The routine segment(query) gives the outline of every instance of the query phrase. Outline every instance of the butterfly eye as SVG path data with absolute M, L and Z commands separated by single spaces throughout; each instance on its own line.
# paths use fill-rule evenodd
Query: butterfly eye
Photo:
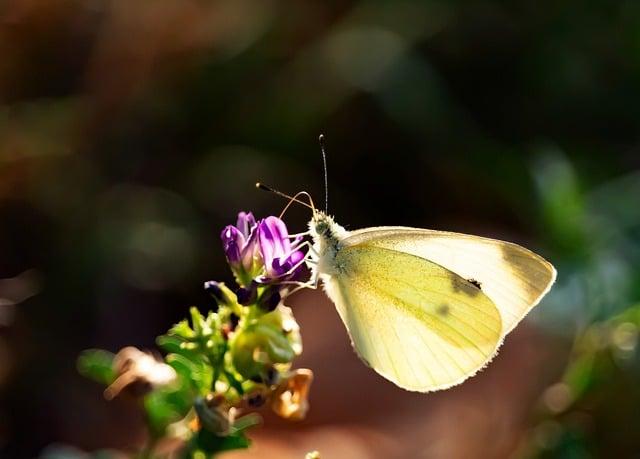
M 325 221 L 321 221 L 316 224 L 315 229 L 316 233 L 322 236 L 324 236 L 328 231 L 328 226 Z

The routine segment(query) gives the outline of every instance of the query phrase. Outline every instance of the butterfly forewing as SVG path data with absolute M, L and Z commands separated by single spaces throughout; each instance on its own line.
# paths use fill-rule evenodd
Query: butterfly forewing
M 495 304 L 500 312 L 503 324 L 503 336 L 511 331 L 548 291 L 555 280 L 556 272 L 551 264 L 531 251 L 512 243 L 487 238 L 455 233 L 400 227 L 381 227 L 365 229 L 353 232 L 343 241 L 346 246 L 363 244 L 400 251 L 427 259 L 452 271 L 479 286 L 482 290 Z

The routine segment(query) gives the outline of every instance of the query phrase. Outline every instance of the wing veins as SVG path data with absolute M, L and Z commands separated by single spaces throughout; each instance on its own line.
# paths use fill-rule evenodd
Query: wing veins
M 490 318 L 491 316 L 481 309 L 476 307 L 470 303 L 465 302 L 453 296 L 433 290 L 424 288 L 424 290 L 430 292 L 439 294 L 444 297 L 472 308 Z M 472 324 L 468 322 L 458 315 L 455 315 L 456 318 L 471 329 L 475 331 L 485 340 L 490 341 L 491 338 L 484 335 Z M 411 284 L 402 280 L 397 281 L 413 289 L 416 294 L 422 298 L 425 303 L 429 303 L 430 302 L 425 300 L 425 296 Z M 437 315 L 427 311 L 423 311 L 436 320 L 440 320 Z M 495 332 L 486 325 L 480 322 L 478 323 L 490 332 Z M 393 294 L 392 296 L 398 299 L 405 304 L 409 304 Z M 382 276 L 378 276 L 384 278 Z
M 429 351 L 433 356 L 434 360 L 444 371 L 452 381 L 455 379 L 450 372 L 446 365 L 443 365 L 439 358 L 436 357 L 437 354 L 435 353 L 425 339 L 424 335 L 418 330 L 416 325 L 412 322 L 412 326 L 416 331 L 422 342 Z M 441 346 L 439 346 L 442 351 L 448 356 L 449 360 L 454 362 L 455 365 L 462 374 L 465 374 L 466 372 L 460 365 L 456 359 L 452 358 L 451 354 L 445 349 Z M 436 384 L 435 380 L 432 375 L 432 379 L 434 379 L 434 384 Z M 431 376 L 431 373 L 428 369 L 428 371 Z
M 458 329 L 443 321 L 440 321 L 444 324 L 451 330 L 461 337 L 465 341 L 470 344 L 473 345 L 482 356 L 485 356 L 486 354 L 479 346 L 470 340 L 459 331 Z M 400 302 L 406 305 L 409 303 L 399 298 L 394 295 L 387 293 L 375 286 L 371 285 L 372 289 L 374 289 L 386 296 L 397 299 Z M 458 347 L 463 350 L 466 354 L 468 347 L 463 347 L 459 341 L 457 341 Z M 474 359 L 469 355 L 470 360 Z

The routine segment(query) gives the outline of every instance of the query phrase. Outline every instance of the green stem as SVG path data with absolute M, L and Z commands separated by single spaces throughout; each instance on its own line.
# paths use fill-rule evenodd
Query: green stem
M 219 378 L 221 373 L 221 370 L 224 365 L 224 361 L 225 355 L 228 349 L 228 342 L 225 340 L 222 346 L 221 352 L 217 362 L 216 362 L 210 357 L 208 358 L 210 363 L 214 370 L 211 390 L 215 393 L 215 385 Z

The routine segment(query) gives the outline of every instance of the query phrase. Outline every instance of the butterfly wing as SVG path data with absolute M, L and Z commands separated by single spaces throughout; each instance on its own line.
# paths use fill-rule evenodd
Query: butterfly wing
M 413 255 L 368 244 L 346 245 L 336 254 L 333 274 L 323 277 L 328 295 L 335 303 L 339 313 L 349 332 L 354 347 L 363 360 L 377 372 L 397 385 L 408 390 L 425 392 L 443 389 L 460 383 L 477 372 L 493 357 L 501 341 L 502 331 L 500 314 L 493 302 L 479 289 L 460 276 L 430 261 Z
M 351 232 L 343 242 L 346 246 L 363 244 L 400 251 L 422 257 L 442 266 L 468 280 L 472 279 L 480 283 L 481 289 L 495 304 L 500 312 L 503 324 L 503 335 L 508 334 L 550 289 L 556 278 L 556 270 L 549 262 L 532 252 L 516 244 L 487 238 L 456 233 L 401 227 L 378 227 Z

